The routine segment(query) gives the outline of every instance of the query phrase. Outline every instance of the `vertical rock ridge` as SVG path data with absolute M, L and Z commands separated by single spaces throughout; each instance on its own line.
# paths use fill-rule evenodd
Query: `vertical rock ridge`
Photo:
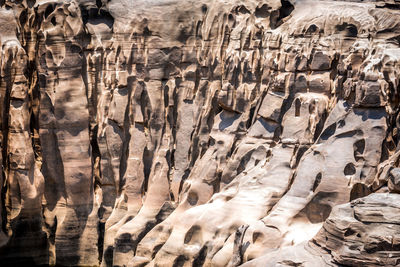
M 370 246 L 368 232 L 359 243 L 352 237 L 371 220 L 377 225 L 386 220 L 395 225 L 397 218 L 383 206 L 399 192 L 397 139 L 399 42 L 398 37 L 399 12 L 395 3 L 347 1 L 289 1 L 283 0 L 247 1 L 119 1 L 70 0 L 66 1 L 24 1 L 0 1 L 0 25 L 1 181 L 0 260 L 7 265 L 114 266 L 217 266 L 273 263 L 290 266 L 303 262 L 328 265 L 387 264 L 394 267 L 398 262 L 396 253 L 384 262 L 377 259 L 392 249 L 397 250 L 397 240 L 387 241 L 386 235 Z M 349 243 L 366 246 L 357 252 Z M 386 227 L 377 234 L 384 235 L 392 230 Z M 364 211 L 365 204 L 378 212 Z M 349 216 L 353 209 L 360 215 Z

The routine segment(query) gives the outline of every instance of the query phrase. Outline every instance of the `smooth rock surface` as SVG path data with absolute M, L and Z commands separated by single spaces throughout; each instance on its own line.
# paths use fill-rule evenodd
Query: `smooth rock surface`
M 399 119 L 400 5 L 395 1 L 227 0 L 110 0 L 26 0 L 14 1 L 2 0 L 0 6 L 0 266 L 56 265 L 61 266 L 237 266 L 241 264 L 268 266 L 399 266 L 397 236 L 400 177 Z
M 350 203 L 340 205 L 335 207 L 317 235 L 310 241 L 296 246 L 283 248 L 277 251 L 271 252 L 263 256 L 242 265 L 243 267 L 258 266 L 377 266 L 399 266 L 400 262 L 399 240 L 398 236 L 400 219 L 399 214 L 399 204 L 400 194 L 379 193 L 375 193 L 366 197 L 355 200 Z

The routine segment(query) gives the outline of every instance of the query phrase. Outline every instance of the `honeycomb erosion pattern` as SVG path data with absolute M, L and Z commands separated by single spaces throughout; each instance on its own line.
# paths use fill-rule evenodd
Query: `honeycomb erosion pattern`
M 281 266 L 400 266 L 400 161 L 399 131 L 400 73 L 400 4 L 396 1 L 224 0 L 0 0 L 0 266 L 59 265 L 66 266 Z

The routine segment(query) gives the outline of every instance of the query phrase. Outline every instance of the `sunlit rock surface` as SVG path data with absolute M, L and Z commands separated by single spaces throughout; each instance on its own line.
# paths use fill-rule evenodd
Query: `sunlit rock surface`
M 0 266 L 56 265 L 61 266 L 240 266 L 400 266 L 399 224 L 400 182 L 399 112 L 400 6 L 396 1 L 185 0 L 37 0 L 4 1 L 0 2 L 0 212 Z

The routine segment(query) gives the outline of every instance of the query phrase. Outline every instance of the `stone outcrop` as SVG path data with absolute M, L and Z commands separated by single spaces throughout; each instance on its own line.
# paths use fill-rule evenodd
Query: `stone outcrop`
M 399 220 L 398 215 L 399 207 L 398 202 L 400 195 L 396 194 L 382 193 L 375 193 L 366 197 L 357 199 L 349 203 L 343 204 L 335 207 L 319 232 L 312 240 L 298 245 L 284 248 L 280 250 L 268 253 L 263 256 L 243 264 L 243 266 L 333 266 L 399 266 L 400 262 L 398 231 L 399 231 Z
M 397 199 L 400 191 L 399 149 L 398 145 L 399 123 L 400 6 L 396 1 L 192 0 L 188 1 L 124 0 L 4 1 L 0 2 L 0 185 L 0 261 L 2 265 L 117 266 L 259 266 L 361 266 L 399 266 Z

